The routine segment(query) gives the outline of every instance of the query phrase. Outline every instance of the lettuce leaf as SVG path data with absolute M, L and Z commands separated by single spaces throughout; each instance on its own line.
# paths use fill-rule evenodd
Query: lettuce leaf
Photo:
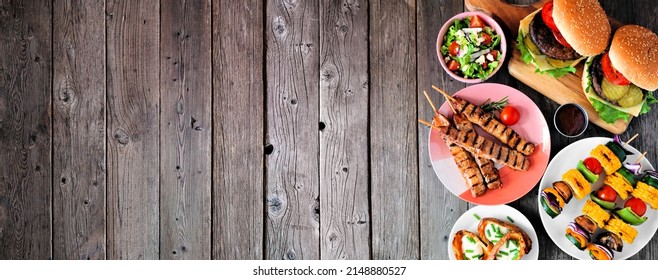
M 599 114 L 602 120 L 603 120 L 607 123 L 613 123 L 619 119 L 626 121 L 629 121 L 630 115 L 624 112 L 620 111 L 601 102 L 593 98 L 589 98 L 594 108 Z
M 640 112 L 640 116 L 641 114 L 645 114 L 649 112 L 651 108 L 650 105 L 658 103 L 658 99 L 656 99 L 653 95 L 654 92 L 648 92 L 646 95 L 645 101 Z
M 523 41 L 525 37 L 521 31 L 517 37 L 517 42 L 516 47 L 520 50 L 522 59 L 526 64 L 533 63 L 534 65 L 535 60 L 533 56 L 528 49 Z M 547 74 L 554 78 L 558 78 L 563 76 L 569 73 L 576 73 L 576 68 L 572 66 L 567 67 L 551 69 L 551 70 L 540 71 L 538 68 L 534 71 L 541 74 Z

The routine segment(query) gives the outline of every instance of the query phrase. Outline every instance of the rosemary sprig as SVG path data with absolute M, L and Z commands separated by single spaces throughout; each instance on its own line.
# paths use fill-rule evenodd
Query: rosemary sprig
M 497 111 L 501 110 L 506 106 L 508 105 L 508 96 L 505 96 L 505 97 L 498 101 L 493 102 L 489 97 L 481 107 L 484 111 L 489 112 Z

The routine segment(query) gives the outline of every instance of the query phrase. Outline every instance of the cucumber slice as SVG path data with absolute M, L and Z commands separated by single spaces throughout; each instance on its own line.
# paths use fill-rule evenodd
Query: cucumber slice
M 645 175 L 641 182 L 643 182 L 657 189 L 658 189 L 658 179 L 655 178 L 650 176 L 651 175 Z
M 524 41 L 525 44 L 529 51 L 536 55 L 541 55 L 541 53 L 538 48 L 532 41 L 529 36 L 526 36 L 523 41 Z
M 573 60 L 564 60 L 554 59 L 547 57 L 546 59 L 550 65 L 551 65 L 557 68 L 563 68 L 571 66 L 575 61 Z
M 615 142 L 611 141 L 606 144 L 606 145 L 618 158 L 621 162 L 624 162 L 627 156 L 625 150 L 618 144 Z
M 627 169 L 623 167 L 617 171 L 631 186 L 635 187 L 636 183 L 637 185 L 637 180 L 632 172 L 631 172 Z

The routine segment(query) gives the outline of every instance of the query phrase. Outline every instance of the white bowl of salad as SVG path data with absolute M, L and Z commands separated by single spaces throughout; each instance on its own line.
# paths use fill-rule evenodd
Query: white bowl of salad
M 484 81 L 496 73 L 501 67 L 504 61 L 506 53 L 506 40 L 502 29 L 496 21 L 486 14 L 481 12 L 465 12 L 456 15 L 446 22 L 440 30 L 437 39 L 437 53 L 440 63 L 446 72 L 457 80 L 466 83 L 476 83 Z

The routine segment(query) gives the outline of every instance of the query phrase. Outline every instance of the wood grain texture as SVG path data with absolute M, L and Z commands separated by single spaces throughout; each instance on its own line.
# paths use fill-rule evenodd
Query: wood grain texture
M 210 259 L 211 229 L 211 151 L 212 131 L 211 106 L 212 102 L 211 61 L 211 0 L 187 1 L 163 0 L 161 4 L 160 23 L 160 89 L 161 97 L 160 132 L 160 259 Z
M 51 210 L 52 188 L 51 152 L 52 140 L 51 108 L 52 56 L 52 1 L 2 1 L 0 5 L 0 73 L 0 172 L 0 259 L 51 259 L 52 241 L 52 229 Z
M 213 215 L 212 242 L 212 257 L 216 259 L 263 259 L 264 219 L 263 207 L 264 203 L 264 101 L 265 97 L 263 76 L 264 68 L 263 22 L 264 4 L 261 0 L 238 1 L 222 0 L 213 0 L 213 53 L 213 154 L 213 189 L 214 199 L 212 207 Z
M 324 0 L 320 6 L 320 172 L 320 227 L 321 259 L 370 259 L 370 226 L 368 180 L 368 141 L 367 137 L 368 119 L 368 93 L 368 1 Z
M 106 255 L 106 209 L 105 205 L 106 183 L 106 136 L 105 47 L 105 1 L 58 0 L 53 2 L 53 61 L 54 67 L 53 82 L 53 178 L 56 183 L 53 189 L 53 258 L 58 259 L 105 259 Z
M 107 125 L 108 149 L 107 233 L 107 258 L 112 259 L 159 259 L 159 98 L 159 37 L 159 1 L 153 0 L 142 1 L 108 0 L 106 4 L 107 46 Z
M 448 248 L 451 247 L 449 234 L 455 221 L 467 210 L 467 203 L 455 196 L 441 183 L 433 169 L 429 155 L 429 128 L 418 123 L 418 152 L 420 204 L 420 259 L 448 259 Z M 418 61 L 417 72 L 418 118 L 431 120 L 434 113 L 423 95 L 423 91 L 427 91 L 437 107 L 446 100 L 443 96 L 431 88 L 431 85 L 435 85 L 449 92 L 453 93 L 463 88 L 464 84 L 454 80 L 441 68 L 436 51 L 436 43 L 437 35 L 443 23 L 454 15 L 463 11 L 462 0 L 444 1 L 419 0 L 417 11 L 417 37 L 418 45 L 417 49 Z
M 266 211 L 267 217 L 265 259 L 316 259 L 320 258 L 319 225 L 320 220 L 318 144 L 319 92 L 319 5 L 317 1 L 308 0 L 304 1 L 268 0 L 266 7 L 266 43 L 267 111 L 266 142 L 269 147 L 265 152 L 271 152 L 266 158 Z
M 416 53 L 416 2 L 412 1 L 371 1 L 370 6 L 370 57 L 371 87 L 369 107 L 370 123 L 371 206 L 372 232 L 372 259 L 419 259 L 419 225 L 417 128 L 416 121 L 417 114 Z

